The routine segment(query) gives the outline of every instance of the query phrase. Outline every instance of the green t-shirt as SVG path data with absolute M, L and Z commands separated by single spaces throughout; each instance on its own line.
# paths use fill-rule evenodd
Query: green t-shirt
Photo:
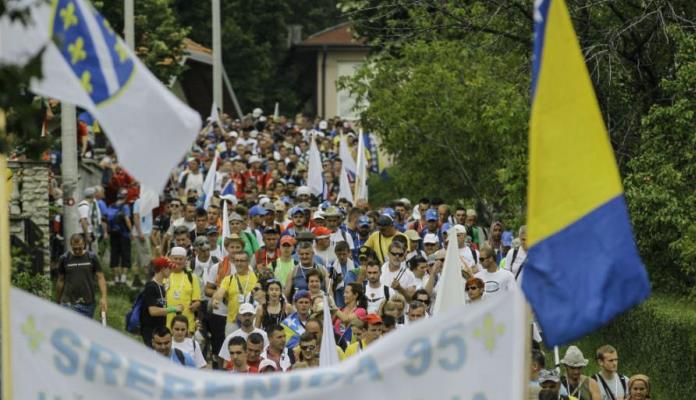
M 279 258 L 273 262 L 274 266 L 274 275 L 276 279 L 280 282 L 282 287 L 285 288 L 286 282 L 288 276 L 292 271 L 295 265 L 295 263 L 292 258 L 288 261 L 284 261 Z

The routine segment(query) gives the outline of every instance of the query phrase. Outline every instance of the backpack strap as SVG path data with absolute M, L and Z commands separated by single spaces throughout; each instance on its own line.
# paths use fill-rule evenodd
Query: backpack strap
M 186 270 L 185 268 L 185 272 L 187 276 L 188 280 L 191 285 L 193 284 L 193 278 L 191 270 L 187 268 Z
M 176 355 L 177 358 L 182 366 L 186 366 L 186 362 L 184 353 L 179 349 L 175 347 L 174 351 Z
M 622 386 L 624 395 L 628 394 L 627 393 L 627 383 L 626 378 L 624 375 L 618 374 L 619 375 L 619 379 Z
M 601 384 L 607 396 L 612 400 L 616 400 L 615 394 L 612 392 L 604 378 L 602 377 L 600 373 L 596 373 L 591 377 Z
M 385 302 L 389 300 L 390 296 L 389 289 L 389 287 L 385 285 L 383 285 L 383 287 L 385 298 Z
M 518 247 L 513 250 L 512 260 L 509 266 L 510 270 L 511 270 L 514 263 L 517 257 L 519 251 L 519 247 Z

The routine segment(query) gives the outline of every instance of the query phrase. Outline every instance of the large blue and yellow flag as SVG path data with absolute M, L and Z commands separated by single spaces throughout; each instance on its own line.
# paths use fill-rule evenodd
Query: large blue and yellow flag
M 541 325 L 546 343 L 552 345 L 566 343 L 587 334 L 648 297 L 650 292 L 648 277 L 637 251 L 623 194 L 623 189 L 607 131 L 603 121 L 584 60 L 564 0 L 537 0 L 535 4 L 535 41 L 532 86 L 533 101 L 530 121 L 528 207 L 528 239 L 529 251 L 522 286 Z

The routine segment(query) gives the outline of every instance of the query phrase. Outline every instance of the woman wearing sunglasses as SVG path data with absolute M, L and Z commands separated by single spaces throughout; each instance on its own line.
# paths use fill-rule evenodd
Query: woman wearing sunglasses
M 474 277 L 470 277 L 466 282 L 465 288 L 468 298 L 465 302 L 469 304 L 482 300 L 485 290 L 485 284 L 482 279 Z

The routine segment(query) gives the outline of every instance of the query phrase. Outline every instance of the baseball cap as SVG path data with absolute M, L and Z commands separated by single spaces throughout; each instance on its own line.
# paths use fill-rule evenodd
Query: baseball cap
M 316 239 L 322 239 L 327 238 L 332 234 L 331 230 L 325 227 L 318 227 L 313 230 Z
M 240 305 L 238 313 L 241 314 L 255 314 L 255 309 L 253 305 L 249 303 L 244 303 Z
M 391 226 L 393 223 L 393 219 L 388 215 L 381 215 L 378 219 L 377 221 L 377 225 L 380 226 Z
M 437 221 L 438 219 L 438 214 L 436 210 L 431 208 L 431 209 L 426 210 L 425 215 L 426 222 L 427 221 Z
M 210 226 L 206 231 L 206 235 L 218 234 L 219 233 L 217 227 L 215 226 Z
M 439 239 L 438 239 L 437 235 L 436 235 L 432 233 L 429 233 L 425 235 L 423 241 L 424 244 L 435 244 L 439 243 Z
M 269 211 L 266 208 L 256 205 L 249 210 L 249 215 L 250 217 L 261 216 L 267 215 Z
M 310 300 L 311 302 L 311 295 L 309 291 L 302 289 L 296 292 L 293 297 L 293 302 L 295 302 L 302 298 L 306 298 Z
M 543 369 L 539 371 L 538 378 L 538 382 L 540 383 L 552 381 L 550 382 L 560 382 L 560 378 L 558 374 L 555 370 Z
M 301 186 L 296 189 L 296 194 L 297 196 L 304 195 L 310 196 L 311 195 L 311 191 L 309 187 L 307 186 Z
M 280 244 L 282 245 L 288 243 L 294 245 L 295 245 L 296 241 L 293 237 L 289 235 L 286 235 L 280 238 Z
M 371 314 L 367 314 L 364 318 L 364 322 L 368 324 L 369 325 L 373 325 L 382 324 L 383 322 L 380 316 L 376 314 L 372 313 Z
M 265 234 L 278 234 L 280 233 L 279 229 L 275 226 L 272 226 L 265 228 L 262 233 Z
M 359 227 L 369 227 L 370 225 L 370 219 L 366 216 L 363 215 L 358 218 L 357 225 Z
M 323 216 L 324 218 L 329 217 L 340 217 L 342 216 L 340 212 L 337 207 L 331 206 L 330 206 L 323 211 Z
M 395 210 L 392 208 L 385 208 L 382 213 L 382 215 L 387 215 L 393 219 L 395 218 L 396 214 Z
M 315 237 L 315 235 L 311 232 L 297 232 L 296 235 L 295 239 L 298 241 L 313 241 Z
M 298 206 L 294 207 L 293 207 L 290 212 L 290 216 L 293 216 L 299 213 L 302 214 L 304 213 L 304 209 L 302 207 Z
M 275 208 L 275 211 L 285 211 L 286 207 L 285 203 L 281 200 L 276 200 L 273 204 Z
M 325 219 L 324 217 L 324 213 L 321 211 L 317 210 L 313 215 L 313 218 L 311 218 L 315 220 L 318 219 Z
M 358 251 L 358 257 L 359 259 L 364 257 L 368 258 L 376 256 L 375 252 L 370 248 L 366 246 L 361 246 Z
M 276 209 L 276 208 L 273 202 L 269 200 L 262 205 L 262 208 L 269 212 L 271 212 L 275 213 Z
M 228 218 L 229 222 L 236 221 L 244 221 L 244 218 L 239 214 L 235 212 L 234 212 L 228 216 L 230 217 Z
M 84 190 L 84 197 L 92 197 L 95 195 L 96 191 L 93 187 L 89 187 Z
M 196 238 L 194 242 L 194 246 L 198 247 L 204 245 L 209 245 L 210 243 L 207 237 L 201 236 L 200 236 Z
M 171 267 L 171 263 L 169 259 L 165 257 L 158 257 L 153 260 L 152 259 L 152 264 L 156 272 L 164 268 L 169 268 Z

